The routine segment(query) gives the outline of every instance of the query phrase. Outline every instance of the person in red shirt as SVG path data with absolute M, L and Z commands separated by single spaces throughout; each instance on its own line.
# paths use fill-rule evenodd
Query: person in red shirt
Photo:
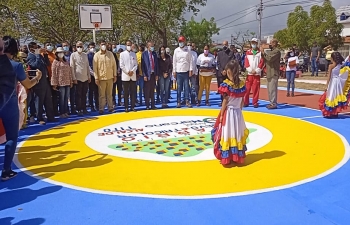
M 247 89 L 244 99 L 244 105 L 245 107 L 249 106 L 249 97 L 251 90 L 253 94 L 253 101 L 252 103 L 255 108 L 259 107 L 258 106 L 258 102 L 260 89 L 260 79 L 262 74 L 262 70 L 264 65 L 264 61 L 262 57 L 261 58 L 261 53 L 258 47 L 258 41 L 255 37 L 251 41 L 251 49 L 250 49 L 246 52 L 245 63 L 244 61 L 244 66 L 247 72 L 246 85 L 246 91 Z

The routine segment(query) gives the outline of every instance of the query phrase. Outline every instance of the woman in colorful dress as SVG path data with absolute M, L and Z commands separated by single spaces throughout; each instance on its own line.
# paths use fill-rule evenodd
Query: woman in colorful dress
M 350 68 L 346 66 L 343 68 L 343 63 L 344 59 L 339 52 L 333 52 L 331 55 L 331 60 L 332 64 L 329 67 L 329 76 L 327 82 L 327 88 L 324 93 L 321 97 L 319 102 L 319 106 L 322 113 L 325 118 L 331 118 L 338 117 L 338 113 L 347 108 L 349 102 L 350 92 L 349 94 L 350 87 L 350 83 L 349 76 Z
M 57 58 L 53 61 L 52 66 L 52 71 L 51 86 L 52 84 L 54 90 L 58 90 L 60 94 L 59 106 L 60 114 L 60 118 L 67 118 L 69 117 L 68 112 L 68 99 L 70 95 L 70 89 L 73 85 L 71 68 L 70 67 L 69 62 L 67 62 L 64 56 L 64 51 L 62 47 L 58 47 L 55 54 Z
M 228 78 L 219 86 L 219 92 L 223 97 L 222 108 L 212 131 L 212 139 L 214 143 L 214 153 L 216 158 L 220 160 L 222 165 L 227 165 L 233 162 L 240 164 L 244 163 L 245 153 L 247 149 L 246 146 L 246 141 L 250 132 L 246 127 L 242 112 L 243 100 L 246 91 L 245 82 L 240 80 L 239 76 L 240 70 L 240 64 L 236 61 L 230 61 L 226 66 L 224 70 Z

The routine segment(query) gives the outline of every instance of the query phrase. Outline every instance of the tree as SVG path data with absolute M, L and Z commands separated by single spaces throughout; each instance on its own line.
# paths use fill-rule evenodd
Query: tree
M 315 41 L 322 47 L 328 46 L 330 44 L 336 49 L 343 44 L 343 38 L 341 37 L 341 33 L 343 28 L 343 24 L 337 23 L 336 11 L 332 4 L 330 0 L 325 0 L 322 6 L 315 6 L 311 7 L 310 14 L 310 30 L 312 31 L 310 34 L 309 45 L 312 45 L 312 42 Z
M 315 40 L 322 48 L 330 44 L 336 48 L 342 45 L 342 40 L 341 33 L 343 28 L 342 24 L 338 24 L 334 7 L 333 8 L 330 0 L 325 0 L 322 6 L 315 5 L 311 7 L 310 14 L 304 10 L 301 6 L 297 6 L 294 11 L 289 14 L 287 22 L 287 28 L 277 31 L 273 36 L 280 41 L 285 48 L 290 47 L 294 44 L 298 46 L 300 50 L 304 51 L 309 50 Z
M 184 22 L 181 28 L 181 34 L 185 36 L 187 40 L 188 40 L 195 43 L 199 49 L 203 49 L 206 44 L 210 45 L 212 42 L 212 36 L 215 34 L 219 34 L 219 28 L 217 28 L 214 17 L 213 19 L 212 17 L 208 22 L 206 19 L 202 19 L 202 21 L 198 22 L 195 21 L 193 17 L 192 17 L 190 21 L 186 22 Z
M 257 38 L 257 36 L 255 32 L 252 32 L 248 30 L 244 32 L 238 31 L 240 32 L 236 32 L 236 36 L 235 37 L 231 37 L 231 44 L 238 46 L 239 46 L 239 48 L 243 50 L 246 45 L 250 45 L 249 44 L 252 38 Z
M 158 34 L 162 40 L 162 44 L 168 46 L 169 36 L 173 36 L 174 33 L 177 33 L 182 21 L 183 17 L 183 12 L 187 10 L 195 15 L 200 11 L 195 7 L 199 5 L 204 6 L 207 0 L 136 0 L 132 1 L 126 0 L 119 0 L 118 3 L 119 4 L 118 13 L 122 14 L 130 21 L 143 21 L 145 24 L 144 28 L 149 30 L 150 32 L 154 32 Z

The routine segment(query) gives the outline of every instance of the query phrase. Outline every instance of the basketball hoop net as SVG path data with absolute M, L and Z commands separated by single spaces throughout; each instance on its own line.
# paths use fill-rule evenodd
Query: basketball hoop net
M 100 27 L 101 23 L 93 23 L 95 30 L 100 30 Z

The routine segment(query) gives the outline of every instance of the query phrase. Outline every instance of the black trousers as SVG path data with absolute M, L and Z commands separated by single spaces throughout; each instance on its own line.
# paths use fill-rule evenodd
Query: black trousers
M 44 121 L 43 116 L 43 107 L 45 107 L 45 109 L 46 115 L 48 120 L 54 120 L 54 113 L 52 104 L 52 100 L 51 89 L 48 83 L 47 84 L 33 87 L 33 90 L 36 96 L 38 96 L 38 105 L 37 120 L 40 121 Z
M 76 109 L 79 111 L 86 111 L 86 97 L 89 85 L 88 81 L 83 82 L 79 81 L 77 81 L 75 97 L 76 105 Z
M 144 81 L 144 89 L 145 101 L 146 107 L 149 107 L 150 100 L 151 102 L 151 107 L 155 107 L 155 99 L 154 92 L 156 84 L 156 82 L 154 74 L 153 73 L 148 81 Z
M 157 81 L 156 82 L 156 87 L 157 101 L 160 101 L 160 84 L 159 80 Z
M 98 86 L 96 85 L 94 76 L 91 76 L 91 82 L 89 84 L 89 89 L 88 93 L 89 99 L 89 104 L 91 108 L 99 109 L 99 99 Z
M 73 85 L 70 89 L 70 111 L 71 113 L 75 113 L 76 109 L 76 86 L 78 85 L 74 84 Z
M 123 88 L 123 84 L 121 78 L 121 76 L 118 76 L 117 78 L 116 87 L 118 94 L 118 103 L 121 103 L 122 98 L 121 95 L 122 97 Z M 115 94 L 115 91 L 114 92 Z
M 222 76 L 220 73 L 220 76 L 217 76 L 217 81 L 218 89 L 220 86 L 226 78 L 226 76 Z M 223 100 L 223 96 L 221 94 L 221 100 Z
M 132 110 L 135 106 L 136 102 L 137 86 L 136 81 L 131 81 L 132 80 L 128 81 L 122 81 L 122 85 L 124 90 L 124 103 L 125 109 L 128 109 L 129 103 L 129 97 L 130 95 L 131 104 L 131 108 Z
M 112 93 L 113 103 L 115 106 L 116 104 L 116 91 L 117 87 L 116 89 L 117 83 L 116 81 L 115 83 L 113 83 Z

